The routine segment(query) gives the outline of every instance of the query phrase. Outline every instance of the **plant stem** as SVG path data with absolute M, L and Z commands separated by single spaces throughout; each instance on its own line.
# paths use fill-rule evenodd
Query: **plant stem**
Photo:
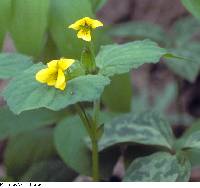
M 94 117 L 93 121 L 90 120 L 87 115 L 84 109 L 81 105 L 82 104 L 78 104 L 77 103 L 76 108 L 79 114 L 80 118 L 82 121 L 86 129 L 91 140 L 92 146 L 92 167 L 93 181 L 99 181 L 99 162 L 98 145 L 97 131 L 98 129 L 98 119 L 100 106 L 100 102 L 99 101 L 95 101 L 94 104 Z
M 93 177 L 94 181 L 98 181 L 99 179 L 99 161 L 98 144 L 98 128 L 99 120 L 100 104 L 100 100 L 96 100 L 95 102 L 94 100 L 94 107 L 93 105 L 94 110 L 93 121 L 94 119 L 93 132 L 93 136 L 94 136 L 92 140 L 92 150 L 93 154 L 92 152 L 93 168 Z
M 96 124 L 97 126 L 99 123 L 99 118 L 100 104 L 100 100 L 96 100 L 95 102 L 94 100 L 94 108 L 93 106 L 94 110 L 94 121 Z
M 98 142 L 96 138 L 92 141 L 92 155 L 93 171 L 93 181 L 99 181 L 99 162 L 98 147 Z

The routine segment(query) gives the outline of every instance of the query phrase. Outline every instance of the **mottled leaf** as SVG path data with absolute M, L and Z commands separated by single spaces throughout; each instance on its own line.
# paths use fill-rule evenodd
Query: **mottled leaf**
M 151 182 L 165 182 L 184 181 L 188 181 L 188 173 L 189 169 L 185 166 L 182 167 L 179 163 L 175 155 L 174 156 L 168 153 L 164 152 L 159 152 L 149 156 L 138 158 L 132 162 L 132 163 L 127 170 L 125 176 L 123 180 L 124 181 Z
M 111 146 L 122 143 L 138 143 L 148 145 L 155 145 L 170 148 L 172 147 L 173 139 L 173 137 L 171 129 L 169 124 L 162 118 L 157 114 L 155 113 L 143 113 L 137 114 L 131 114 L 123 115 L 119 117 L 115 118 L 109 122 L 105 124 L 104 129 L 104 133 L 99 143 L 99 149 L 102 150 Z
M 145 40 L 143 41 L 137 41 L 124 44 L 120 45 L 116 44 L 112 45 L 103 46 L 100 51 L 96 58 L 96 61 L 97 65 L 100 69 L 100 73 L 107 76 L 111 76 L 115 74 L 121 74 L 127 72 L 128 72 L 133 68 L 137 68 L 144 64 L 145 63 L 155 63 L 159 62 L 160 58 L 167 53 L 165 49 L 161 48 L 155 43 L 149 40 Z
M 83 101 L 93 101 L 99 98 L 105 86 L 110 83 L 109 79 L 100 75 L 93 75 L 81 76 L 68 81 L 68 84 L 65 90 L 63 91 L 53 88 L 55 87 L 50 87 L 45 84 L 42 84 L 36 81 L 35 74 L 40 70 L 45 67 L 42 63 L 35 65 L 25 71 L 14 79 L 10 83 L 3 93 L 3 95 L 7 103 L 10 108 L 14 113 L 19 114 L 23 111 L 29 110 L 36 109 L 43 107 L 56 111 L 64 108 L 75 103 Z
M 25 70 L 32 66 L 33 64 L 32 59 L 29 57 L 24 55 L 12 53 L 1 53 L 0 56 L 0 79 L 6 79 L 14 77 L 20 74 Z

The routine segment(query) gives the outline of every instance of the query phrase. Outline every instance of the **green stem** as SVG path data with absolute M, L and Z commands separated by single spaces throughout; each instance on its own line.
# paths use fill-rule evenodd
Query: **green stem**
M 98 127 L 97 125 L 99 110 L 98 106 L 93 108 L 97 110 L 94 110 L 95 114 L 94 117 L 94 121 L 91 122 L 86 113 L 81 105 L 82 104 L 78 104 L 77 103 L 76 108 L 79 114 L 80 118 L 82 121 L 88 133 L 91 140 L 92 146 L 92 166 L 93 180 L 95 181 L 99 181 L 99 162 L 98 145 L 97 131 Z M 99 101 L 98 103 L 94 102 L 94 104 L 99 104 Z
M 94 121 L 96 124 L 97 126 L 99 123 L 99 119 L 100 105 L 100 100 L 96 100 L 95 102 L 94 100 Z
M 80 118 L 83 123 L 83 124 L 85 127 L 91 139 L 92 135 L 92 130 L 91 130 L 89 121 L 86 114 L 84 110 L 80 104 L 76 104 L 75 106 Z
M 99 162 L 98 147 L 98 142 L 96 138 L 92 141 L 92 155 L 93 171 L 93 181 L 99 181 Z

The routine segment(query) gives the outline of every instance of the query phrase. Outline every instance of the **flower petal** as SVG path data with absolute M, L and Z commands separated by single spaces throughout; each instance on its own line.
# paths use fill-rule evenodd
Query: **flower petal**
M 94 29 L 98 27 L 102 27 L 103 25 L 103 23 L 97 20 L 92 20 L 91 28 L 92 27 Z
M 67 59 L 61 58 L 58 63 L 58 67 L 64 71 L 65 70 L 71 66 L 75 61 L 74 59 Z
M 58 60 L 53 60 L 48 63 L 47 62 L 47 66 L 50 68 L 54 68 L 57 69 Z
M 72 24 L 67 28 L 70 28 L 75 30 L 79 30 L 81 27 L 82 26 L 86 25 L 85 24 L 85 18 L 83 18 L 79 20 Z
M 39 71 L 36 75 L 36 80 L 42 83 L 47 83 L 47 81 L 49 78 L 49 72 L 48 68 L 44 69 L 43 69 Z
M 64 86 L 66 85 L 65 76 L 63 71 L 61 70 L 63 69 L 59 69 L 58 72 L 57 80 L 55 86 L 58 90 L 59 89 L 64 90 L 66 88 Z
M 82 29 L 78 32 L 77 37 L 89 42 L 90 40 L 91 42 L 91 34 L 90 30 L 85 31 L 85 30 Z

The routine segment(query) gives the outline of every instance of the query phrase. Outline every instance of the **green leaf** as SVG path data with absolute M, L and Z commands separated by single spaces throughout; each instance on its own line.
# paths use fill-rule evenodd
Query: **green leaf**
M 175 83 L 170 83 L 165 87 L 163 91 L 161 91 L 159 95 L 155 96 L 154 100 L 153 101 L 149 101 L 150 93 L 148 89 L 146 88 L 142 89 L 141 92 L 134 96 L 132 104 L 132 109 L 131 111 L 135 113 L 142 112 L 149 110 L 157 112 L 164 114 L 166 110 L 174 99 L 176 98 L 177 94 L 177 87 Z
M 165 152 L 159 152 L 149 156 L 136 159 L 132 163 L 127 170 L 125 176 L 123 180 L 124 181 L 151 182 L 163 182 L 182 181 L 187 181 L 189 180 L 188 173 L 190 169 L 186 166 L 184 165 L 180 165 L 175 156 Z
M 36 0 L 32 1 L 28 0 L 14 0 L 13 3 L 13 12 L 12 19 L 11 34 L 13 39 L 15 43 L 15 45 L 18 51 L 23 53 L 35 56 L 39 56 L 44 46 L 45 42 L 45 34 L 47 27 L 48 20 L 49 6 L 49 0 Z
M 171 129 L 169 124 L 157 114 L 155 113 L 143 113 L 137 114 L 131 114 L 123 115 L 112 120 L 104 125 L 104 133 L 99 143 L 99 149 L 102 150 L 117 144 L 128 143 L 136 143 L 148 145 L 153 145 L 162 146 L 171 149 L 173 142 L 173 137 Z
M 177 58 L 172 59 L 174 58 L 165 59 L 166 63 L 167 61 L 167 66 L 175 73 L 181 77 L 193 83 L 198 75 L 200 68 L 200 59 L 199 61 L 200 45 L 197 43 L 191 43 L 181 48 L 173 49 L 172 48 L 172 53 L 182 57 L 185 57 L 185 59 Z
M 177 85 L 175 83 L 171 83 L 169 84 L 168 84 L 164 90 L 160 95 L 156 97 L 154 102 L 155 104 L 155 106 L 153 107 L 155 111 L 159 112 L 163 112 L 163 115 L 166 109 L 167 111 L 167 109 L 173 100 L 176 98 L 178 90 L 177 89 Z M 152 109 L 152 104 L 150 108 Z
M 110 29 L 109 33 L 111 36 L 118 37 L 122 37 L 138 39 L 144 39 L 148 38 L 161 44 L 168 45 L 168 44 L 170 40 L 167 34 L 163 28 L 158 25 L 148 22 L 141 22 L 134 21 L 136 22 L 129 22 L 115 25 L 115 26 Z
M 185 18 L 180 20 L 176 22 L 172 29 L 174 36 L 175 45 L 181 47 L 179 46 L 185 47 L 186 44 L 187 46 L 189 42 L 192 41 L 193 37 L 195 37 L 198 33 L 199 35 L 200 27 L 200 22 L 194 18 L 192 17 L 187 17 Z
M 112 45 L 103 46 L 100 51 L 96 58 L 96 61 L 97 65 L 100 69 L 100 73 L 107 76 L 111 76 L 115 74 L 121 74 L 127 72 L 128 72 L 133 68 L 137 68 L 144 64 L 145 63 L 155 63 L 159 62 L 160 58 L 167 53 L 165 49 L 161 48 L 155 43 L 149 40 L 145 40 L 143 41 L 137 41 L 124 44 L 120 45 L 116 44 Z
M 79 19 L 86 16 L 90 17 L 94 17 L 94 13 L 93 15 L 92 10 L 91 3 L 87 0 L 57 0 L 53 0 L 51 1 L 50 22 L 50 30 L 52 37 L 56 44 L 60 53 L 60 55 L 78 59 L 80 58 L 81 51 L 83 47 L 84 42 L 82 40 L 78 39 L 77 40 L 76 32 L 70 29 L 68 29 L 68 26 Z
M 6 171 L 8 176 L 12 176 L 16 178 L 17 181 L 19 177 L 25 173 L 32 164 L 33 163 L 48 159 L 54 156 L 55 156 L 55 151 L 53 143 L 53 140 L 52 129 L 43 129 L 43 130 L 31 132 L 23 134 L 20 134 L 10 139 L 7 145 L 4 157 L 5 161 Z
M 66 164 L 70 167 L 76 171 L 81 174 L 87 175 L 91 175 L 92 169 L 92 163 L 91 152 L 87 146 L 86 145 L 85 140 L 87 136 L 87 133 L 84 126 L 80 120 L 79 117 L 75 116 L 76 117 L 69 117 L 65 119 L 55 128 L 54 135 L 54 140 L 56 148 L 59 154 Z M 119 152 L 115 150 L 110 150 L 112 151 L 108 151 L 100 153 L 100 165 L 101 175 L 102 177 L 109 176 L 112 172 L 112 170 L 119 156 Z
M 181 0 L 183 4 L 194 16 L 200 20 L 200 1 L 198 0 Z
M 176 154 L 179 167 L 179 175 L 176 181 L 179 182 L 185 182 L 189 181 L 191 173 L 191 163 L 188 157 L 188 156 L 183 153 L 178 153 Z
M 14 136 L 20 133 L 23 133 L 28 131 L 32 131 L 41 127 L 45 126 L 50 125 L 60 120 L 64 115 L 64 113 L 60 112 L 55 112 L 45 109 L 41 109 L 33 111 L 30 111 L 24 112 L 18 116 L 13 114 L 7 107 L 2 107 L 4 108 L 0 108 L 0 140 L 4 139 L 8 137 Z
M 96 12 L 102 8 L 107 1 L 108 0 L 90 0 L 93 7 L 94 11 L 96 11 Z
M 33 164 L 28 170 L 20 179 L 20 181 L 25 182 L 70 182 L 74 180 L 77 175 L 74 171 L 68 168 L 62 161 L 58 160 L 46 160 L 48 161 L 43 161 L 36 163 Z
M 8 29 L 10 23 L 11 9 L 11 0 L 1 0 L 0 3 L 0 52 L 4 41 L 5 35 Z
M 12 53 L 1 53 L 0 56 L 0 79 L 6 79 L 11 78 L 16 76 L 33 65 L 32 59 L 29 57 L 24 55 Z
M 131 78 L 129 73 L 124 73 L 126 74 L 116 75 L 111 78 L 111 84 L 106 87 L 104 91 L 102 99 L 104 104 L 112 111 L 115 112 L 130 112 L 132 95 Z
M 87 135 L 87 133 L 79 117 L 73 117 L 71 118 L 69 117 L 60 122 L 55 129 L 54 134 L 54 140 L 56 148 L 58 152 L 58 153 L 68 166 L 75 170 L 76 171 L 82 174 L 87 174 L 87 175 L 91 173 L 91 159 L 90 152 L 87 148 L 84 142 L 84 140 Z
M 199 151 L 200 147 L 200 131 L 196 131 L 198 132 L 195 132 L 191 134 L 187 137 L 187 140 L 186 137 L 183 143 L 182 148 L 187 148 L 187 149 L 189 148 L 198 149 Z
M 43 107 L 56 111 L 65 108 L 70 105 L 83 101 L 93 101 L 99 98 L 105 86 L 109 83 L 109 79 L 100 75 L 93 75 L 81 76 L 68 81 L 68 84 L 66 90 L 62 91 L 38 82 L 35 79 L 35 74 L 40 70 L 45 67 L 42 63 L 35 65 L 25 71 L 14 79 L 10 83 L 3 93 L 4 98 L 6 99 L 7 103 L 10 108 L 14 113 L 19 114 L 23 111 L 28 110 L 37 109 Z

